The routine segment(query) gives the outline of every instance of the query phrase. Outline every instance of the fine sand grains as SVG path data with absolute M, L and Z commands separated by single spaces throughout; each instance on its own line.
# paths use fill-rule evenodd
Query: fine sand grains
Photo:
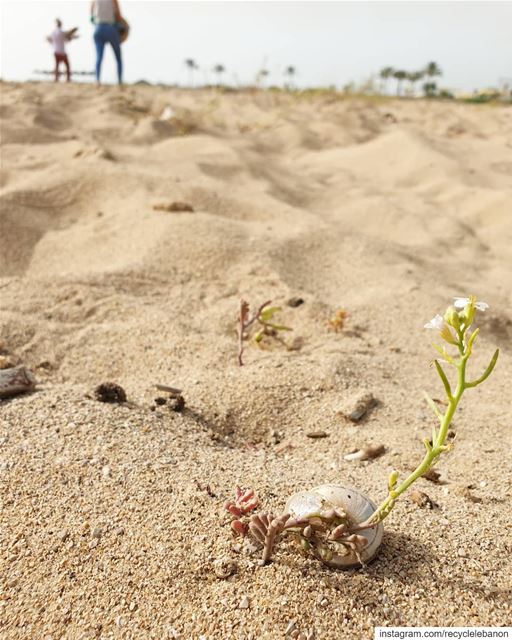
M 505 106 L 490 107 L 418 100 L 370 100 L 260 92 L 179 91 L 152 87 L 104 88 L 2 83 L 2 162 L 0 184 L 0 356 L 34 371 L 40 384 L 37 393 L 0 401 L 0 637 L 9 639 L 44 638 L 318 639 L 370 638 L 376 625 L 512 625 L 510 402 L 512 318 L 512 110 Z M 418 462 L 433 423 L 421 391 L 443 396 L 431 364 L 433 336 L 421 327 L 456 296 L 470 293 L 489 303 L 471 367 L 476 376 L 498 345 L 502 351 L 490 381 L 465 396 L 454 422 L 454 450 L 438 464 L 439 481 L 419 480 L 416 489 L 428 498 L 401 500 L 386 522 L 384 545 L 376 561 L 362 571 L 334 572 L 301 555 L 289 541 L 281 541 L 269 566 L 258 567 L 259 556 L 232 536 L 223 503 L 238 484 L 255 488 L 267 509 L 278 512 L 292 492 L 332 481 L 355 485 L 377 501 L 385 498 L 388 473 L 395 468 L 404 477 Z M 278 320 L 294 329 L 282 339 L 245 347 L 243 368 L 237 365 L 236 316 L 242 296 L 254 307 L 269 299 L 282 308 Z M 158 383 L 180 388 L 186 403 L 181 413 L 155 401 Z M 93 391 L 105 381 L 122 385 L 128 401 L 122 404 L 97 402 Z M 340 410 L 364 392 L 377 400 L 355 424 Z M 347 453 L 385 445 L 384 454 L 368 461 L 345 460 Z M 349 313 L 342 331 L 331 331 L 328 322 L 341 308 Z M 171 203 L 185 203 L 194 211 L 178 211 Z M 290 298 L 302 298 L 302 305 L 288 306 Z

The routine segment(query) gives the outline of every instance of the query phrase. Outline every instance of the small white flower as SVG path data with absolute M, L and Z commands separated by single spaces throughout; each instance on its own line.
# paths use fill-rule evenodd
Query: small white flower
M 470 303 L 470 299 L 466 297 L 458 297 L 454 298 L 454 307 L 458 309 L 462 309 Z M 489 305 L 485 302 L 481 301 L 476 301 L 474 304 L 475 308 L 480 311 L 484 311 L 488 309 Z
M 427 329 L 432 329 L 441 330 L 444 324 L 444 320 L 442 316 L 438 314 L 435 317 L 423 326 Z

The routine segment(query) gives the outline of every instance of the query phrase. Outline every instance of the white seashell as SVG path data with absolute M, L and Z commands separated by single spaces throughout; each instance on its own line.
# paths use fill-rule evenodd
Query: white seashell
M 316 487 L 310 490 L 297 493 L 290 497 L 286 504 L 285 512 L 297 518 L 303 518 L 339 508 L 345 512 L 351 525 L 359 524 L 367 520 L 376 511 L 376 506 L 369 498 L 359 491 L 351 487 L 333 484 L 329 484 Z M 354 551 L 348 550 L 347 554 L 340 544 L 340 553 L 333 552 L 332 557 L 324 559 L 325 564 L 335 568 L 349 568 L 359 566 L 363 563 L 368 563 L 375 557 L 382 542 L 384 528 L 381 522 L 377 526 L 356 532 L 367 539 L 367 545 L 359 552 L 360 560 Z

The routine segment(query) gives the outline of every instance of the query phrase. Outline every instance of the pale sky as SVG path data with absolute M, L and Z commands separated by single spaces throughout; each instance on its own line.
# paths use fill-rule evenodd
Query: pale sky
M 445 72 L 439 85 L 452 89 L 469 90 L 497 85 L 499 78 L 512 78 L 512 2 L 453 2 L 449 1 L 413 2 L 295 2 L 209 2 L 154 0 L 119 0 L 122 12 L 133 28 L 129 38 L 123 46 L 126 82 L 144 79 L 153 82 L 186 84 L 187 80 L 184 58 L 194 58 L 201 67 L 195 80 L 215 82 L 212 66 L 219 63 L 228 68 L 224 79 L 230 83 L 253 83 L 257 71 L 264 65 L 271 72 L 267 84 L 283 84 L 283 69 L 292 64 L 297 69 L 296 84 L 300 86 L 342 86 L 351 81 L 360 83 L 387 65 L 407 70 L 416 70 L 435 60 Z M 1 76 L 8 81 L 34 78 L 33 69 L 52 68 L 52 52 L 44 37 L 52 31 L 54 18 L 61 17 L 65 28 L 79 26 L 81 38 L 68 46 L 72 67 L 78 70 L 92 70 L 94 65 L 93 28 L 89 21 L 89 2 L 77 0 L 0 0 Z M 115 81 L 113 54 L 108 49 L 104 63 L 104 81 Z

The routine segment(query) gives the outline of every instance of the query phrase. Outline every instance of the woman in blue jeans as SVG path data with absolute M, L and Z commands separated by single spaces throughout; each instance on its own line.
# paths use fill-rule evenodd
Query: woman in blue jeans
M 122 19 L 120 10 L 118 0 L 94 0 L 91 5 L 91 20 L 96 26 L 94 34 L 94 38 L 96 49 L 96 79 L 98 86 L 100 83 L 101 67 L 103 59 L 104 47 L 108 43 L 112 46 L 116 59 L 118 80 L 119 84 L 122 84 L 123 69 L 121 51 L 120 32 L 118 24 Z

